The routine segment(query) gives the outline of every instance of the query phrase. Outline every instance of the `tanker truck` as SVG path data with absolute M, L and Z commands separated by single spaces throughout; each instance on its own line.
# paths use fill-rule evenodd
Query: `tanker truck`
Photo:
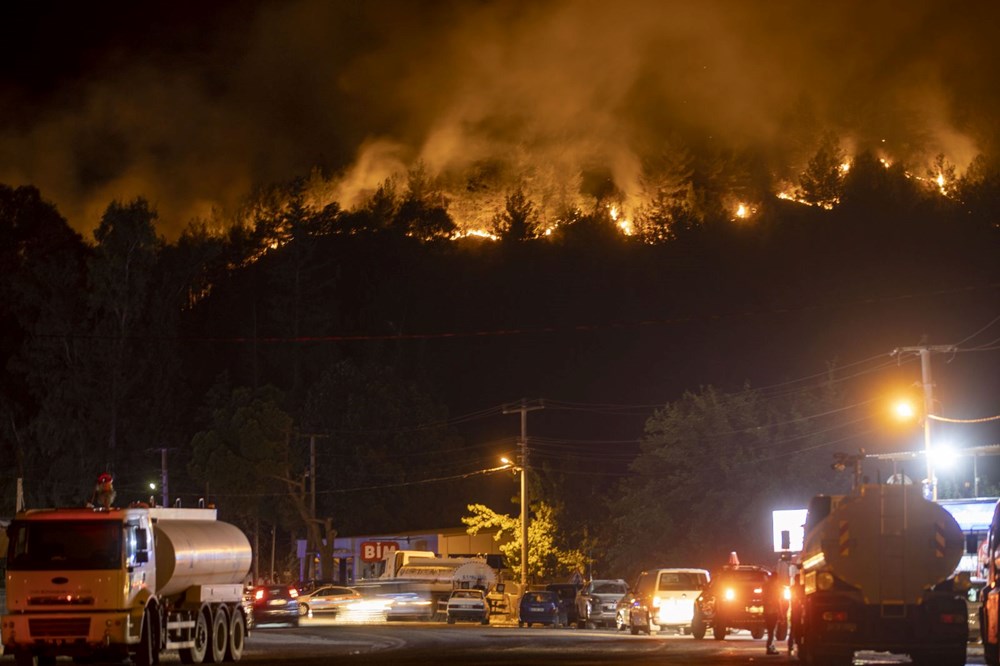
M 488 592 L 497 584 L 497 572 L 481 557 L 440 557 L 431 551 L 394 550 L 384 558 L 384 570 L 375 583 L 364 581 L 358 586 L 363 592 L 376 590 L 397 591 L 415 595 L 420 601 L 423 612 L 414 612 L 413 615 L 421 615 L 426 619 L 445 619 L 448 598 L 454 589 L 475 588 Z M 388 617 L 404 616 L 404 611 L 390 606 L 387 612 Z
M 946 509 L 923 498 L 919 485 L 890 485 L 861 485 L 852 496 L 815 496 L 810 503 L 806 520 L 804 544 L 800 557 L 800 569 L 793 586 L 791 617 L 792 639 L 802 663 L 829 666 L 850 665 L 855 651 L 864 650 L 908 654 L 915 665 L 932 666 L 962 666 L 966 663 L 967 613 L 963 584 L 967 589 L 968 580 L 954 574 L 965 547 L 960 526 Z
M 6 579 L 6 611 L 2 619 L 2 641 L 6 654 L 13 654 L 16 666 L 52 664 L 57 656 L 66 655 L 77 661 L 120 660 L 130 657 L 137 666 L 156 665 L 164 652 L 177 651 L 183 664 L 240 660 L 250 626 L 243 592 L 252 557 L 248 538 L 236 527 L 216 519 L 216 509 L 134 507 L 33 509 L 18 513 L 8 529 L 9 539 Z

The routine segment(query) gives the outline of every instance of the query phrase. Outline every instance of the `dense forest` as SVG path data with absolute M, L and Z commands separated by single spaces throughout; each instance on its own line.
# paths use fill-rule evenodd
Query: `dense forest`
M 515 451 L 521 427 L 509 409 L 524 397 L 545 408 L 528 416 L 532 496 L 556 508 L 562 542 L 587 554 L 597 571 L 629 576 L 643 564 L 713 564 L 733 549 L 768 562 L 771 508 L 802 506 L 813 493 L 845 491 L 853 479 L 830 468 L 835 453 L 913 448 L 917 432 L 881 429 L 874 414 L 879 391 L 920 379 L 916 357 L 889 357 L 893 348 L 917 343 L 956 344 L 994 319 L 1000 278 L 1000 162 L 981 155 L 960 179 L 944 161 L 919 176 L 864 151 L 848 162 L 834 143 L 823 144 L 789 193 L 765 179 L 745 179 L 737 191 L 691 166 L 685 179 L 647 179 L 644 203 L 625 214 L 621 194 L 599 169 L 581 178 L 579 203 L 545 214 L 529 188 L 511 188 L 484 217 L 490 226 L 471 230 L 456 223 L 440 185 L 418 164 L 402 180 L 387 180 L 354 209 L 316 199 L 316 177 L 260 189 L 225 226 L 196 220 L 175 240 L 159 235 L 157 209 L 144 199 L 110 202 L 91 238 L 82 238 L 36 188 L 0 186 L 0 449 L 6 464 L 0 478 L 1 515 L 12 514 L 19 480 L 27 507 L 86 503 L 99 472 L 114 473 L 119 503 L 157 497 L 168 478 L 170 502 L 206 499 L 249 531 L 276 530 L 282 550 L 322 523 L 341 534 L 380 534 L 458 525 L 472 502 L 516 515 L 517 481 L 497 460 Z M 998 356 L 995 328 L 958 349 L 959 360 L 941 368 L 938 381 L 950 412 L 979 417 L 996 405 Z M 946 383 L 961 370 L 970 399 Z M 960 482 L 942 481 L 943 493 L 968 493 Z

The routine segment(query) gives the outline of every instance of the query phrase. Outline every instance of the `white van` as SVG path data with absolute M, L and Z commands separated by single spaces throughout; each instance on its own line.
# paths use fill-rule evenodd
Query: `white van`
M 694 612 L 694 602 L 711 580 L 707 569 L 693 568 L 663 568 L 641 572 L 633 591 L 634 599 L 629 615 L 629 628 L 634 635 L 643 632 L 649 634 L 654 629 L 672 628 L 684 633 L 689 633 Z

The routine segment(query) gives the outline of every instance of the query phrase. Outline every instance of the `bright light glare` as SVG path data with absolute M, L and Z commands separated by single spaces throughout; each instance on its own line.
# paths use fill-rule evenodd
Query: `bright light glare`
M 946 469 L 951 468 L 955 462 L 957 457 L 956 453 L 950 445 L 944 444 L 931 448 L 930 453 L 931 459 L 935 467 Z
M 505 457 L 500 458 L 502 464 L 507 465 L 513 464 L 511 460 Z
M 156 484 L 152 482 L 150 482 L 149 485 L 150 490 L 155 490 L 156 488 Z
M 898 419 L 905 420 L 909 420 L 914 418 L 916 414 L 916 411 L 912 403 L 905 401 L 899 401 L 894 405 L 893 410 Z

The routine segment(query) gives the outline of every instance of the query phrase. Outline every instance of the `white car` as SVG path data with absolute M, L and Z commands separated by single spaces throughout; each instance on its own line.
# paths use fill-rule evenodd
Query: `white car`
M 682 633 L 690 633 L 694 613 L 695 601 L 710 581 L 710 575 L 707 570 L 698 568 L 664 568 L 645 571 L 641 573 L 633 591 L 634 599 L 629 615 L 629 628 L 634 635 L 640 632 L 650 633 L 653 629 L 672 628 Z
M 489 624 L 489 607 L 484 592 L 478 589 L 460 589 L 453 591 L 447 602 L 447 624 L 453 624 L 457 621 L 477 621 L 484 625 Z
M 340 586 L 324 585 L 313 591 L 299 596 L 298 601 L 299 614 L 303 616 L 311 616 L 321 614 L 335 615 L 345 604 L 353 603 L 361 598 L 361 594 L 356 589 Z

